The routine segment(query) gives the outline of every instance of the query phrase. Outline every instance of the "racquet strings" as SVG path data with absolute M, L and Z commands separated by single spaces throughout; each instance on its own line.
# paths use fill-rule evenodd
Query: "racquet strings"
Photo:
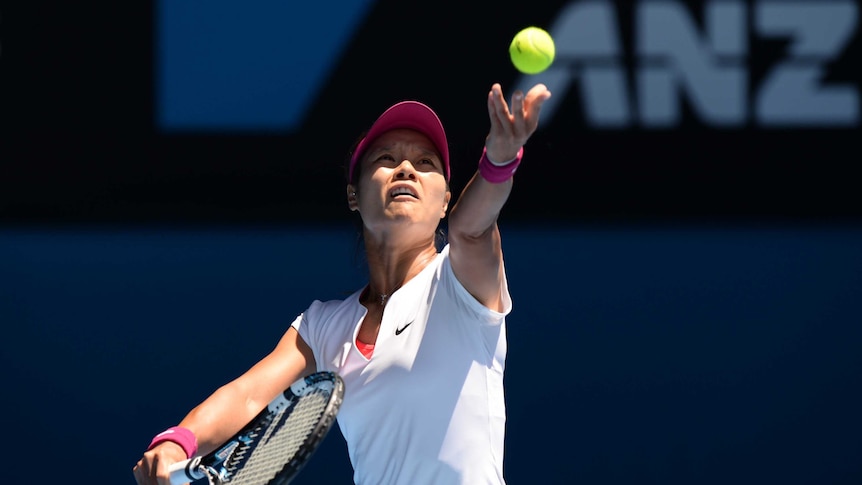
M 273 480 L 302 449 L 319 424 L 323 414 L 326 410 L 332 393 L 332 389 L 318 387 L 297 398 L 295 405 L 281 409 L 266 428 L 259 430 L 264 435 L 254 439 L 258 442 L 251 450 L 251 454 L 246 462 L 237 470 L 236 466 L 242 462 L 247 449 L 237 452 L 231 464 L 227 464 L 229 482 L 244 485 L 264 485 Z

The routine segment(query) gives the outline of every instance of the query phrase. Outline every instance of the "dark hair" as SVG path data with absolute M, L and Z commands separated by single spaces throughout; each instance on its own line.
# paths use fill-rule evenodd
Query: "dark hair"
M 361 170 L 361 165 L 358 160 L 355 169 L 354 167 L 353 179 L 350 179 L 350 162 L 358 147 L 358 146 L 365 137 L 368 132 L 367 130 L 359 135 L 355 140 L 348 151 L 346 160 L 343 166 L 344 172 L 344 178 L 348 184 L 352 184 L 355 186 Z

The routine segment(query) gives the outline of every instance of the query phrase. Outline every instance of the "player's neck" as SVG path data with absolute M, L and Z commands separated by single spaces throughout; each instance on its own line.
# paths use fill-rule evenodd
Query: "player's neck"
M 374 302 L 381 305 L 385 305 L 394 293 L 424 269 L 436 256 L 436 248 L 432 247 L 416 251 L 403 252 L 399 255 L 393 254 L 382 254 L 378 252 L 367 252 L 370 278 L 366 298 L 368 302 Z

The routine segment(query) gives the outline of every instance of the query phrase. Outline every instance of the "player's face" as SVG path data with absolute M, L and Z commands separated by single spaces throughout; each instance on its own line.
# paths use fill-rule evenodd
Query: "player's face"
M 451 195 L 445 177 L 445 170 L 442 159 L 430 139 L 421 133 L 406 129 L 396 129 L 383 134 L 370 145 L 361 161 L 361 168 L 355 205 L 350 207 L 360 211 L 366 227 L 373 230 L 379 224 L 391 225 L 393 221 L 426 228 L 432 235 L 446 213 Z

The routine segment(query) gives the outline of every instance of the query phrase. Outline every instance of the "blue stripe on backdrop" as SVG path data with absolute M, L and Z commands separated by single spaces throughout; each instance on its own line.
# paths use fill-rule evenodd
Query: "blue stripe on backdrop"
M 515 306 L 509 321 L 507 475 L 510 483 L 711 483 L 856 484 L 862 479 L 862 430 L 860 382 L 862 378 L 862 230 L 855 228 L 687 229 L 682 227 L 592 228 L 503 227 L 507 264 Z M 53 455 L 50 468 L 90 476 L 89 466 L 105 466 L 100 483 L 134 483 L 130 469 L 152 435 L 181 418 L 194 404 L 270 350 L 291 320 L 315 298 L 340 298 L 363 284 L 364 274 L 352 229 L 288 227 L 268 230 L 225 228 L 191 231 L 151 228 L 0 230 L 0 323 L 5 332 L 0 355 L 9 411 L 3 426 L 16 442 L 5 475 L 9 483 L 31 483 L 46 451 Z M 349 483 L 351 472 L 340 434 L 335 430 L 298 483 Z M 547 424 L 536 421 L 554 414 L 560 415 Z
M 203 5 L 185 0 L 156 1 L 155 44 L 155 84 L 157 96 L 157 121 L 160 129 L 169 132 L 255 131 L 290 132 L 296 128 L 350 41 L 355 29 L 361 25 L 366 13 L 373 5 L 373 0 L 339 0 L 323 2 L 285 2 L 274 0 L 257 1 L 240 5 L 227 0 L 212 0 Z

